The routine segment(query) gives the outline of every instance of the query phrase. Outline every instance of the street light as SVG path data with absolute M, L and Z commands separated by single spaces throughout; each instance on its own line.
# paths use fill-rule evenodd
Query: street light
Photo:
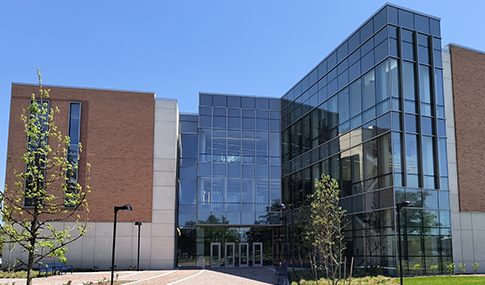
M 286 260 L 286 264 L 288 264 L 288 257 L 287 252 L 288 240 L 287 236 L 288 234 L 287 223 L 287 219 L 285 216 L 281 216 L 283 217 L 279 217 L 281 218 L 279 219 L 284 221 L 285 235 L 285 240 L 284 245 L 285 243 L 284 251 L 284 255 Z M 275 207 L 278 209 L 282 211 L 286 209 L 286 206 L 283 204 L 279 204 Z
M 403 201 L 402 203 L 398 204 L 396 204 L 397 217 L 398 233 L 398 245 L 399 257 L 400 277 L 400 284 L 403 285 L 403 273 L 402 260 L 401 241 L 401 236 L 400 217 L 400 211 L 402 208 L 413 207 L 413 206 L 412 202 L 408 201 Z
M 114 219 L 113 236 L 113 240 L 112 257 L 111 276 L 111 285 L 113 285 L 114 279 L 114 270 L 115 252 L 115 247 L 116 233 L 117 215 L 118 211 L 122 210 L 123 211 L 131 211 L 133 210 L 131 206 L 129 205 L 125 205 L 123 206 L 115 206 L 114 209 Z
M 134 225 L 138 226 L 138 247 L 137 264 L 137 271 L 139 271 L 140 252 L 140 234 L 142 222 L 138 221 L 134 223 L 136 224 Z
M 290 211 L 291 217 L 291 225 L 292 229 L 291 242 L 291 250 L 292 270 L 292 281 L 294 281 L 295 280 L 294 275 L 295 270 L 294 266 L 295 262 L 295 258 L 294 253 L 295 255 L 294 242 L 294 236 L 295 232 L 294 227 L 294 216 L 293 209 L 294 211 L 293 205 L 289 204 L 288 207 Z M 284 204 L 280 204 L 276 207 L 282 210 L 284 210 L 287 208 Z M 286 217 L 281 217 L 284 218 L 286 229 L 286 233 L 285 237 L 286 241 L 287 241 L 286 237 L 288 233 L 287 225 L 286 221 L 287 223 Z M 285 250 L 286 252 L 286 247 Z

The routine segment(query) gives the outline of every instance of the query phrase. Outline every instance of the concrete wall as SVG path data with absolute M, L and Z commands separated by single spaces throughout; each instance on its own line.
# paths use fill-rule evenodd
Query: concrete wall
M 157 268 L 164 269 L 175 267 L 176 226 L 177 168 L 179 126 L 178 105 L 176 101 L 172 100 L 165 100 L 157 99 L 155 102 L 155 124 L 154 147 L 153 174 L 153 189 L 151 243 L 150 247 L 153 256 L 151 260 L 151 265 L 153 269 Z
M 476 262 L 482 264 L 478 272 L 485 273 L 485 248 L 483 244 L 485 237 L 485 213 L 477 211 L 466 211 L 477 202 L 470 202 L 474 198 L 478 203 L 481 199 L 472 193 L 476 191 L 482 191 L 484 189 L 468 189 L 474 184 L 483 183 L 482 176 L 476 176 L 476 172 L 484 169 L 475 169 L 474 162 L 467 159 L 468 154 L 480 157 L 483 153 L 478 149 L 468 145 L 473 142 L 474 138 L 481 139 L 470 127 L 462 129 L 471 120 L 470 115 L 475 116 L 474 122 L 482 122 L 476 116 L 481 114 L 468 113 L 467 108 L 464 104 L 474 97 L 475 90 L 463 90 L 463 75 L 456 72 L 463 72 L 462 68 L 467 66 L 466 60 L 459 54 L 455 54 L 456 48 L 452 47 L 451 54 L 447 51 L 443 51 L 444 83 L 445 109 L 447 120 L 446 125 L 448 138 L 447 143 L 448 159 L 451 215 L 453 260 L 458 269 L 458 263 L 465 262 L 467 272 L 474 272 L 472 265 Z M 461 199 L 467 199 L 468 203 L 462 203 Z M 458 65 L 458 69 L 452 68 L 454 64 Z M 473 85 L 464 88 L 473 89 Z M 467 52 L 460 48 L 460 52 Z

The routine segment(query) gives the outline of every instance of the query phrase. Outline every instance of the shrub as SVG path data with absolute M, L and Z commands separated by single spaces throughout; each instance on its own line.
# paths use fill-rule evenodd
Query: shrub
M 462 262 L 459 264 L 459 268 L 460 274 L 462 274 L 466 272 L 466 264 Z
M 417 276 L 420 269 L 420 264 L 415 264 L 414 267 L 415 272 L 416 276 Z
M 473 265 L 474 273 L 477 274 L 478 273 L 478 269 L 480 265 L 479 263 L 475 262 Z
M 431 264 L 430 269 L 433 273 L 434 276 L 436 276 L 436 272 L 438 268 L 438 266 L 436 265 L 432 265 Z
M 450 277 L 452 274 L 453 274 L 456 267 L 452 262 L 451 264 L 447 265 L 447 270 L 449 274 Z

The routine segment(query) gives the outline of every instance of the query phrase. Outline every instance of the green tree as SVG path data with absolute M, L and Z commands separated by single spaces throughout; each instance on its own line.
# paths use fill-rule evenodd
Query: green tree
M 49 90 L 42 87 L 42 78 L 38 68 L 37 73 L 39 81 L 39 96 L 32 94 L 30 106 L 21 115 L 28 144 L 22 157 L 12 159 L 21 159 L 23 165 L 21 169 L 12 168 L 15 179 L 15 187 L 9 188 L 5 184 L 5 191 L 0 196 L 0 201 L 4 206 L 1 212 L 3 222 L 0 226 L 0 231 L 6 238 L 5 243 L 18 244 L 28 255 L 27 261 L 17 260 L 19 266 L 27 266 L 27 285 L 32 284 L 32 269 L 34 264 L 41 263 L 43 258 L 50 257 L 56 257 L 61 261 L 66 261 L 64 254 L 67 250 L 66 245 L 74 242 L 86 233 L 87 217 L 88 212 L 86 196 L 89 191 L 89 186 L 82 187 L 73 176 L 78 167 L 77 163 L 79 156 L 74 162 L 67 159 L 68 149 L 70 145 L 70 137 L 62 135 L 54 121 L 54 114 L 59 112 L 59 108 L 49 109 Z M 61 229 L 56 229 L 52 223 L 64 221 L 73 222 L 74 226 Z M 88 163 L 87 168 L 88 174 L 90 167 Z
M 309 209 L 309 218 L 304 229 L 303 237 L 306 241 L 307 246 L 311 245 L 311 249 L 314 253 L 317 268 L 326 271 L 329 284 L 338 284 L 341 276 L 341 267 L 343 259 L 343 252 L 346 247 L 344 241 L 343 229 L 345 225 L 345 212 L 339 205 L 339 187 L 337 181 L 322 173 L 321 180 L 315 180 L 315 193 L 311 195 L 311 201 Z

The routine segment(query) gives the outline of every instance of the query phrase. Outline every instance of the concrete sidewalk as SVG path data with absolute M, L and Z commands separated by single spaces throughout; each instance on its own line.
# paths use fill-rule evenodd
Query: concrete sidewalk
M 276 284 L 276 278 L 274 272 L 273 267 L 248 267 L 244 268 L 236 267 L 234 268 L 202 269 L 181 269 L 153 271 L 118 271 L 114 274 L 119 276 L 115 280 L 125 281 L 127 285 L 135 284 L 138 285 L 148 285 L 163 284 L 168 285 L 175 284 L 179 285 L 200 284 L 223 284 L 240 285 L 247 284 L 251 285 L 262 284 Z M 82 285 L 83 283 L 92 282 L 95 284 L 104 278 L 110 279 L 110 271 L 102 271 L 104 272 L 69 273 L 59 276 L 40 277 L 33 280 L 33 285 L 65 285 L 68 281 L 72 281 L 71 285 Z M 26 279 L 0 279 L 0 284 L 12 284 L 13 282 L 17 285 L 26 283 Z

